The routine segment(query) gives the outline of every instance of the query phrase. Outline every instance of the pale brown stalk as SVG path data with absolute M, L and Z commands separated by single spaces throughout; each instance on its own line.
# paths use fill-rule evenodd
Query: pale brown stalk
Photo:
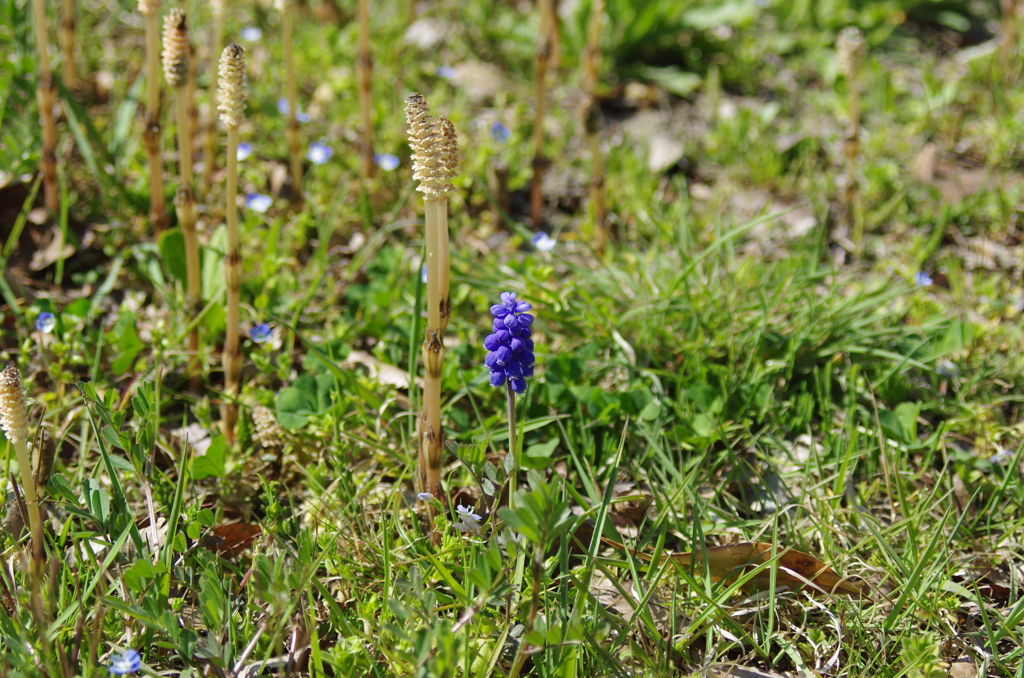
M 39 82 L 37 88 L 37 100 L 39 108 L 43 135 L 42 143 L 41 168 L 43 179 L 45 206 L 52 213 L 57 213 L 59 197 L 57 179 L 57 134 L 54 110 L 57 104 L 56 88 L 51 69 L 49 54 L 49 41 L 44 0 L 33 0 L 34 19 L 36 32 L 36 43 L 39 60 Z
M 436 124 L 438 139 L 436 146 L 441 171 L 438 200 L 433 201 L 437 222 L 438 260 L 440 295 L 439 305 L 440 313 L 440 326 L 442 333 L 449 323 L 451 312 L 450 287 L 450 242 L 448 222 L 448 196 L 452 190 L 451 180 L 457 176 L 459 157 L 456 131 L 452 123 L 446 117 L 438 117 Z
M 184 237 L 186 264 L 186 303 L 188 320 L 193 326 L 189 334 L 189 364 L 190 388 L 197 393 L 200 389 L 199 330 L 195 320 L 201 309 L 201 283 L 198 239 L 196 228 L 198 213 L 193 185 L 192 141 L 188 86 L 190 75 L 189 59 L 190 49 L 186 14 L 180 8 L 173 8 L 164 19 L 163 50 L 162 56 L 165 77 L 175 93 L 175 116 L 177 132 L 181 182 L 175 196 L 175 207 Z
M 212 187 L 212 181 L 216 166 L 218 134 L 217 129 L 217 116 L 215 112 L 215 97 L 211 96 L 210 100 L 204 152 L 204 164 L 203 191 L 204 195 L 209 193 Z M 224 17 L 225 13 L 224 0 L 212 0 L 211 7 L 213 18 L 213 32 L 212 60 L 218 59 L 223 49 Z M 209 91 L 213 91 L 212 85 Z
M 163 164 L 160 151 L 161 139 L 160 76 L 160 0 L 140 0 L 138 7 L 145 20 L 147 63 L 147 102 L 144 122 L 145 126 L 143 138 L 147 154 L 150 182 L 150 212 L 149 217 L 153 234 L 159 234 L 168 226 L 169 222 L 163 184 Z
M 1002 32 L 1000 50 L 1001 62 L 1003 70 L 1004 81 L 1008 79 L 1012 72 L 1012 61 L 1014 49 L 1016 42 L 1016 0 L 1001 0 Z
M 430 118 L 427 103 L 421 95 L 413 93 L 407 101 L 407 115 L 410 145 L 413 151 L 414 178 L 419 181 L 418 189 L 424 194 L 425 208 L 425 239 L 427 278 L 427 322 L 422 350 L 425 373 L 423 399 L 424 407 L 418 423 L 419 440 L 418 447 L 417 489 L 440 499 L 442 491 L 440 474 L 444 448 L 444 439 L 440 415 L 441 393 L 441 375 L 445 350 L 443 343 L 442 315 L 441 254 L 440 250 L 438 204 L 448 185 L 447 172 L 443 165 L 438 127 Z M 435 509 L 427 503 L 428 522 L 433 525 Z M 440 534 L 435 531 L 432 535 L 433 544 L 440 544 Z
M 279 0 L 278 7 L 281 13 L 286 83 L 286 95 L 288 103 L 288 115 L 286 132 L 289 146 L 291 183 L 290 200 L 293 209 L 299 209 L 303 202 L 302 186 L 303 178 L 302 149 L 300 128 L 297 116 L 297 86 L 295 75 L 293 52 L 293 24 L 294 10 L 292 0 Z
M 536 102 L 533 135 L 534 156 L 532 162 L 533 173 L 531 187 L 530 213 L 534 228 L 539 227 L 542 221 L 544 200 L 542 191 L 543 175 L 547 162 L 543 155 L 544 131 L 547 103 L 546 77 L 551 59 L 551 40 L 552 28 L 551 24 L 552 0 L 540 0 L 539 7 L 540 28 L 538 38 L 535 62 L 536 90 Z
M 846 222 L 851 226 L 855 258 L 860 258 L 863 246 L 863 216 L 861 210 L 857 170 L 858 166 L 860 127 L 860 78 L 862 65 L 866 49 L 866 43 L 860 30 L 851 26 L 840 32 L 837 41 L 837 49 L 840 70 L 845 77 L 848 91 L 848 119 L 844 150 L 846 165 L 846 183 L 843 196 L 843 205 Z
M 219 66 L 219 110 L 221 114 L 221 120 L 227 128 L 227 149 L 226 221 L 228 240 L 228 249 L 224 267 L 227 296 L 227 326 L 222 361 L 225 378 L 225 397 L 222 409 L 223 430 L 229 444 L 233 444 L 235 440 L 235 427 L 238 416 L 238 397 L 240 393 L 242 361 L 240 347 L 240 323 L 239 314 L 242 265 L 237 220 L 237 152 L 239 140 L 238 129 L 244 117 L 244 103 L 246 95 L 246 79 L 244 49 L 233 42 L 224 49 Z
M 75 40 L 75 27 L 74 0 L 62 0 L 61 20 L 59 30 L 59 37 L 62 50 L 64 54 L 64 85 L 71 90 L 78 86 L 78 75 L 74 56 Z
M 372 90 L 373 68 L 372 55 L 370 49 L 370 33 L 369 0 L 359 0 L 358 9 L 359 28 L 358 49 L 356 64 L 357 80 L 363 125 L 360 147 L 361 161 L 361 175 L 364 180 L 369 179 L 374 173 L 373 145 L 374 139 L 372 108 Z
M 606 227 L 607 213 L 605 191 L 605 179 L 603 161 L 600 146 L 600 124 L 601 120 L 598 96 L 598 73 L 601 55 L 600 48 L 601 27 L 605 5 L 604 0 L 595 0 L 592 6 L 588 27 L 588 39 L 585 56 L 584 86 L 587 102 L 584 114 L 584 123 L 592 164 L 592 173 L 590 187 L 590 193 L 593 222 L 589 240 L 596 251 L 603 252 L 607 238 Z

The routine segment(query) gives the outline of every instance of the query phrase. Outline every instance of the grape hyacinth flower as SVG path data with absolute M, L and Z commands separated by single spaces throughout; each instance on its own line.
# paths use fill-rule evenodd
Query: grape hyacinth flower
M 36 329 L 45 334 L 51 333 L 55 329 L 56 321 L 54 314 L 49 312 L 40 313 L 36 321 Z
M 140 654 L 135 649 L 130 649 L 119 655 L 112 655 L 109 664 L 108 669 L 111 674 L 121 675 L 125 675 L 137 672 L 141 669 L 142 663 Z
M 517 300 L 517 294 L 513 292 L 505 292 L 500 295 L 501 303 L 492 306 L 490 311 L 494 318 L 492 325 L 493 333 L 485 338 L 484 345 L 489 352 L 484 363 L 491 371 L 490 383 L 494 386 L 502 386 L 508 381 L 511 391 L 520 394 L 526 391 L 526 378 L 533 375 L 535 361 L 534 350 L 534 343 L 531 338 L 531 326 L 535 317 L 526 312 L 532 309 L 531 304 Z

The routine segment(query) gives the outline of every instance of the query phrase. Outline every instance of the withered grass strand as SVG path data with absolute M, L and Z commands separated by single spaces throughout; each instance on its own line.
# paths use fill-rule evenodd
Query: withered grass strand
M 239 141 L 239 127 L 243 120 L 247 85 L 244 48 L 232 42 L 223 51 L 219 64 L 218 97 L 221 120 L 227 129 L 226 224 L 228 240 L 228 248 L 224 269 L 227 297 L 227 326 L 222 361 L 225 378 L 225 395 L 222 411 L 223 431 L 230 445 L 235 442 L 235 427 L 238 416 L 238 399 L 241 383 L 242 361 L 240 346 L 239 312 L 242 265 L 237 219 L 237 152 Z
M 55 214 L 59 206 L 59 195 L 57 179 L 57 135 L 55 113 L 57 102 L 56 86 L 51 68 L 49 53 L 49 40 L 44 0 L 33 0 L 33 5 L 37 52 L 39 59 L 39 82 L 37 88 L 37 102 L 39 107 L 42 130 L 41 172 L 43 177 L 44 197 L 46 208 Z
M 59 28 L 59 37 L 61 49 L 64 54 L 64 83 L 67 88 L 72 89 L 78 87 L 78 76 L 76 62 L 74 57 L 75 43 L 75 32 L 76 26 L 74 10 L 74 0 L 62 0 L 61 18 Z
M 837 54 L 839 69 L 846 79 L 848 98 L 848 121 L 844 146 L 846 182 L 843 194 L 843 204 L 844 218 L 852 233 L 855 257 L 860 258 L 863 246 L 863 217 L 861 209 L 857 171 L 859 154 L 860 122 L 860 77 L 867 44 L 859 28 L 851 26 L 842 30 L 837 39 Z
M 177 131 L 180 174 L 181 182 L 175 195 L 175 206 L 184 239 L 186 264 L 186 304 L 189 323 L 193 323 L 201 309 L 201 277 L 198 238 L 196 227 L 198 212 L 193 184 L 192 137 L 188 87 L 190 79 L 189 59 L 191 50 L 189 39 L 187 16 L 181 8 L 174 8 L 164 17 L 163 46 L 162 59 L 165 78 L 175 93 L 175 118 Z M 194 392 L 200 389 L 199 333 L 198 323 L 194 323 L 189 333 L 189 364 L 190 386 Z
M 584 126 L 591 158 L 591 170 L 590 195 L 593 223 L 589 240 L 596 251 L 603 252 L 607 238 L 606 225 L 607 217 L 604 166 L 600 145 L 600 124 L 601 118 L 598 97 L 598 72 L 601 58 L 600 45 L 601 28 L 605 5 L 604 0 L 595 0 L 592 6 L 588 26 L 588 38 L 585 56 L 584 88 L 587 99 L 586 107 L 584 111 Z
M 209 108 L 205 139 L 203 188 L 204 195 L 210 192 L 216 167 L 218 138 L 216 104 L 216 98 L 215 94 L 209 97 Z M 223 49 L 223 40 L 225 9 L 224 0 L 211 0 L 211 9 L 213 21 L 212 32 L 212 61 L 218 59 Z M 208 92 L 215 93 L 215 88 L 211 85 Z
M 546 165 L 546 160 L 543 154 L 543 148 L 545 136 L 544 132 L 547 104 L 546 78 L 551 59 L 552 40 L 551 9 L 551 0 L 539 0 L 538 10 L 540 25 L 535 59 L 536 97 L 533 137 L 534 153 L 532 163 L 532 172 L 530 208 L 531 217 L 534 228 L 540 228 L 543 215 L 543 176 Z
M 438 212 L 437 207 L 447 181 L 439 152 L 440 140 L 436 124 L 431 120 L 427 103 L 421 95 L 414 93 L 407 100 L 406 110 L 410 145 L 413 151 L 413 176 L 419 183 L 417 187 L 424 195 L 426 265 L 427 269 L 427 323 L 422 350 L 425 374 L 422 412 L 417 422 L 418 438 L 417 490 L 441 498 L 441 466 L 444 444 L 440 415 L 441 374 L 445 350 L 442 339 L 441 312 L 441 283 Z M 429 524 L 434 525 L 435 511 L 431 503 L 426 503 Z M 440 543 L 440 534 L 433 530 L 431 539 L 435 545 Z
M 374 135 L 372 111 L 372 90 L 373 68 L 372 55 L 370 49 L 370 31 L 369 0 L 359 0 L 358 11 L 359 28 L 358 49 L 356 64 L 357 80 L 363 127 L 360 145 L 361 161 L 361 175 L 364 180 L 370 178 L 374 172 L 373 146 L 374 142 Z
M 286 132 L 289 149 L 291 187 L 289 196 L 292 207 L 298 209 L 303 203 L 302 185 L 303 181 L 302 147 L 300 126 L 298 121 L 297 92 L 297 85 L 295 74 L 293 48 L 293 33 L 294 9 L 292 0 L 278 0 L 277 5 L 281 15 L 286 84 L 286 96 L 288 103 L 288 112 Z
M 20 373 L 12 362 L 0 374 L 0 424 L 8 440 L 15 449 L 18 463 L 31 532 L 31 554 L 35 565 L 33 571 L 41 573 L 41 566 L 43 558 L 43 527 L 36 488 L 28 446 L 29 437 L 27 411 Z
M 147 68 L 147 101 L 145 113 L 143 138 L 148 161 L 150 192 L 150 210 L 149 219 L 154 236 L 166 228 L 169 222 L 164 193 L 163 176 L 163 164 L 160 150 L 162 130 L 161 123 L 160 90 L 160 0 L 140 0 L 138 8 L 145 21 Z

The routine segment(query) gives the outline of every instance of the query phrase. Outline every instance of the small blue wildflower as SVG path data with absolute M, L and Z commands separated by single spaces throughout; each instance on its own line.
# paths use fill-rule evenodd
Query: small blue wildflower
M 55 329 L 56 323 L 56 319 L 54 314 L 49 312 L 40 313 L 36 321 L 36 329 L 45 334 L 51 333 Z
M 482 520 L 481 516 L 473 512 L 474 507 L 469 506 L 457 505 L 456 512 L 463 518 L 472 520 L 478 522 Z
M 490 383 L 494 386 L 502 386 L 507 379 L 514 393 L 523 393 L 526 389 L 526 378 L 533 375 L 535 362 L 534 343 L 531 338 L 531 326 L 535 318 L 527 312 L 532 308 L 531 304 L 518 300 L 515 292 L 505 292 L 500 295 L 501 303 L 492 306 L 489 311 L 494 317 L 492 324 L 493 334 L 488 335 L 484 341 L 484 346 L 489 352 L 484 363 L 491 371 Z
M 499 143 L 503 143 L 508 140 L 511 134 L 509 128 L 499 121 L 495 121 L 489 128 L 490 134 L 493 139 Z
M 249 42 L 256 42 L 260 40 L 262 36 L 262 30 L 258 27 L 249 26 L 242 29 L 240 33 L 242 40 Z
M 531 244 L 539 251 L 550 251 L 557 245 L 557 240 L 551 237 L 546 232 L 537 232 L 530 239 Z
M 374 154 L 374 162 L 385 171 L 392 171 L 398 167 L 400 163 L 400 159 L 396 156 L 391 154 Z
M 1003 449 L 988 459 L 991 463 L 999 465 L 1005 463 L 1014 457 L 1015 454 L 1013 450 L 1009 449 Z
M 441 65 L 436 68 L 435 73 L 437 76 L 448 80 L 452 80 L 456 74 L 456 70 L 448 65 Z
M 919 271 L 915 276 L 914 280 L 916 285 L 921 287 L 925 287 L 929 286 L 933 284 L 933 280 L 927 272 L 923 271 Z
M 278 112 L 286 116 L 289 114 L 290 108 L 287 98 L 278 98 L 277 105 Z M 296 118 L 298 122 L 303 123 L 309 122 L 311 120 L 311 116 L 307 113 L 302 112 L 300 107 L 296 113 Z
M 250 338 L 257 343 L 262 343 L 267 341 L 272 335 L 272 328 L 268 325 L 264 323 L 259 323 L 250 328 L 248 333 Z
M 247 208 L 260 213 L 265 213 L 269 210 L 273 203 L 273 198 L 268 195 L 257 193 L 250 193 L 246 195 L 245 204 Z
M 417 499 L 420 501 L 428 502 L 434 499 L 433 494 L 426 492 L 421 492 L 417 494 Z
M 142 663 L 140 654 L 135 649 L 130 649 L 119 655 L 111 655 L 108 668 L 110 673 L 120 675 L 135 673 L 141 669 Z
M 307 159 L 315 165 L 323 165 L 333 156 L 333 149 L 328 145 L 318 142 L 312 142 L 307 151 Z
M 238 143 L 236 154 L 236 159 L 240 162 L 245 160 L 251 155 L 252 151 L 252 147 L 250 143 L 246 142 Z
M 421 268 L 421 281 L 424 285 L 428 282 L 428 276 L 427 267 L 424 263 Z

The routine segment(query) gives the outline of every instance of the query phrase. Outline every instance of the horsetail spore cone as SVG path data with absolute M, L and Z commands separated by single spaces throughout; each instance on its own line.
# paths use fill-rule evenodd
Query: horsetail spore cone
M 238 416 L 238 403 L 242 366 L 239 318 L 241 275 L 241 260 L 237 221 L 237 154 L 239 139 L 238 128 L 243 120 L 247 86 L 244 51 L 238 44 L 232 43 L 224 49 L 219 62 L 218 96 L 221 119 L 227 129 L 227 158 L 226 219 L 228 247 L 224 268 L 227 296 L 227 325 L 222 361 L 225 378 L 225 397 L 222 409 L 222 418 L 224 433 L 229 443 L 233 444 L 235 439 L 235 427 Z
M 453 189 L 451 181 L 458 175 L 459 155 L 456 131 L 453 124 L 445 117 L 439 117 L 436 124 L 439 138 L 437 144 L 440 181 L 439 185 L 440 193 L 435 206 L 438 222 L 438 258 L 440 294 L 440 312 L 441 330 L 446 329 L 451 313 L 450 290 L 450 244 L 448 222 L 448 195 Z
M 147 62 L 147 101 L 145 117 L 144 141 L 147 154 L 150 180 L 150 221 L 154 234 L 161 232 L 169 224 L 163 185 L 163 165 L 160 152 L 161 127 L 160 102 L 160 45 L 159 34 L 160 0 L 139 0 L 138 9 L 145 19 Z
M 190 48 L 186 13 L 178 7 L 169 12 L 164 21 L 162 62 L 165 78 L 175 91 L 175 117 L 178 134 L 178 146 L 181 181 L 175 199 L 175 205 L 184 238 L 187 276 L 187 298 L 186 303 L 190 323 L 201 310 L 201 285 L 199 251 L 196 223 L 198 214 L 193 186 L 191 120 L 188 91 L 190 76 L 189 66 Z M 189 371 L 192 391 L 199 391 L 199 332 L 197 322 L 189 333 Z
M 41 517 L 28 447 L 29 436 L 27 411 L 19 371 L 12 362 L 0 374 L 0 426 L 16 452 L 32 536 L 32 557 L 36 565 L 35 571 L 40 573 L 43 556 L 43 530 Z

